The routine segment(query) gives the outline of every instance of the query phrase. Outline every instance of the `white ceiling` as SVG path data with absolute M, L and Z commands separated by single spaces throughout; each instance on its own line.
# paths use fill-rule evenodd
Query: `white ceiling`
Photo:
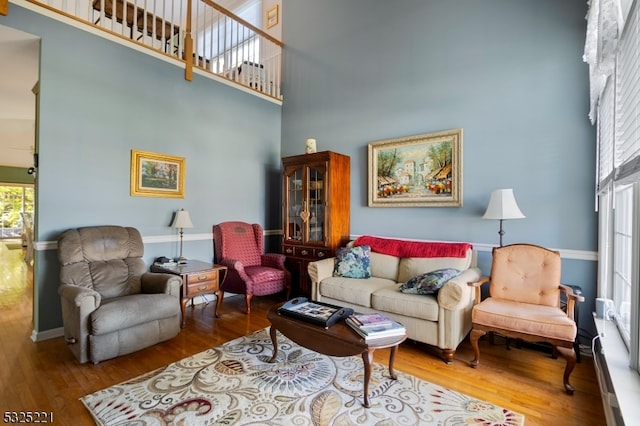
M 35 143 L 35 96 L 32 91 L 38 80 L 39 70 L 39 54 L 40 38 L 5 26 L 0 25 L 0 166 L 27 167 L 33 166 L 32 155 Z

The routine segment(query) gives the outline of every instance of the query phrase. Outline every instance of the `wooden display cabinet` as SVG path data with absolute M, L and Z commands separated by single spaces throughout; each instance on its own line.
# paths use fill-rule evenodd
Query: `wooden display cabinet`
M 286 264 L 292 275 L 292 291 L 294 295 L 310 296 L 311 286 L 307 268 L 309 262 L 333 256 L 337 248 L 346 244 L 350 236 L 350 157 L 329 151 L 282 158 L 284 183 L 283 206 L 283 243 L 282 250 L 287 258 Z

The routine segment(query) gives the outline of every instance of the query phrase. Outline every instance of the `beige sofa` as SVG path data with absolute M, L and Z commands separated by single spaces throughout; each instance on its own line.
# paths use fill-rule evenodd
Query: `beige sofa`
M 369 245 L 371 249 L 370 256 L 370 278 L 347 278 L 334 275 L 335 257 L 309 263 L 308 270 L 312 283 L 311 298 L 316 301 L 352 308 L 358 313 L 381 312 L 406 326 L 408 338 L 440 348 L 444 362 L 451 363 L 458 345 L 472 329 L 471 314 L 474 303 L 473 291 L 467 283 L 477 281 L 482 273 L 477 267 L 476 252 L 470 244 L 403 240 L 364 236 L 349 243 L 349 246 Z M 421 274 L 443 268 L 453 268 L 460 271 L 459 275 L 449 280 L 434 295 L 408 294 L 400 291 L 402 284 Z

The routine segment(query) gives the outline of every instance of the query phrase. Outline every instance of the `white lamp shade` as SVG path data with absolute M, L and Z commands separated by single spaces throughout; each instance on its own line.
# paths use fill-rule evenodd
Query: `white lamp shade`
M 482 219 L 495 219 L 499 220 L 508 219 L 513 219 L 526 218 L 519 208 L 514 197 L 513 189 L 498 189 L 491 192 L 489 204 L 485 213 Z
M 172 221 L 171 227 L 176 228 L 194 228 L 190 218 L 188 211 L 182 210 L 177 211 L 174 218 L 173 223 Z

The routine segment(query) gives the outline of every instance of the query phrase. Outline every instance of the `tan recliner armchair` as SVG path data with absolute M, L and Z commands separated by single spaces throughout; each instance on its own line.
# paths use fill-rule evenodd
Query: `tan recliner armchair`
M 147 272 L 147 268 L 142 258 L 144 247 L 140 234 L 135 228 L 115 226 L 97 226 L 66 230 L 58 237 L 58 257 L 60 264 L 60 286 L 58 291 L 61 299 L 65 338 L 72 352 L 81 363 L 89 361 L 95 363 L 139 350 L 174 337 L 179 333 L 181 320 L 180 297 L 181 278 L 176 275 Z
M 576 364 L 576 354 L 574 348 L 574 343 L 577 333 L 577 328 L 574 318 L 574 303 L 584 301 L 584 297 L 574 294 L 572 288 L 561 284 L 561 260 L 559 252 L 530 244 L 514 244 L 493 249 L 491 277 L 485 277 L 478 282 L 469 284 L 476 287 L 476 303 L 472 311 L 473 327 L 469 338 L 476 355 L 470 366 L 476 368 L 479 362 L 479 338 L 489 332 L 495 332 L 508 338 L 514 338 L 532 342 L 546 342 L 552 345 L 555 355 L 558 351 L 566 360 L 563 381 L 567 394 L 573 394 L 574 389 L 569 382 L 569 377 Z M 481 302 L 480 285 L 490 281 L 490 296 Z M 562 310 L 560 296 L 561 292 L 565 293 L 566 309 Z

